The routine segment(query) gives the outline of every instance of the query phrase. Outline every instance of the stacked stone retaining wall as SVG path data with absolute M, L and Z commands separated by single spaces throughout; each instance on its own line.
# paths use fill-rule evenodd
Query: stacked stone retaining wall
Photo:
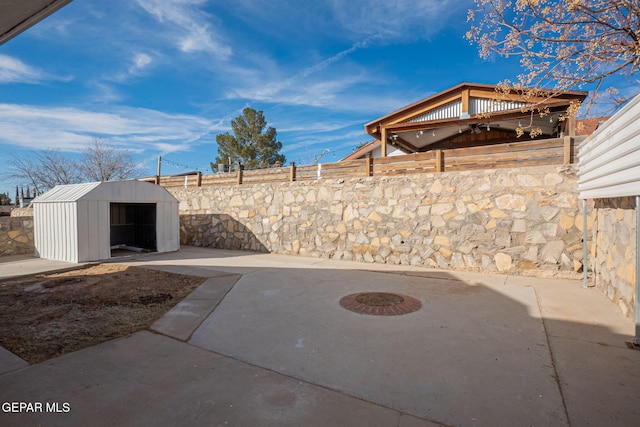
M 595 247 L 591 254 L 595 261 L 595 285 L 600 288 L 613 302 L 617 304 L 625 315 L 630 316 L 634 313 L 635 302 L 636 264 L 636 212 L 635 199 L 630 197 L 623 198 L 599 199 L 592 202 L 595 208 L 592 215 L 596 224 Z
M 10 215 L 12 217 L 33 217 L 34 213 L 34 209 L 31 207 L 27 208 L 15 208 L 11 210 Z
M 18 255 L 27 254 L 33 254 L 35 250 L 34 241 L 33 217 L 0 217 L 0 256 Z
M 215 186 L 169 190 L 180 200 L 181 222 L 181 240 L 183 244 L 219 248 L 260 250 L 275 253 L 452 269 L 524 274 L 577 276 L 582 267 L 582 213 L 577 197 L 575 168 L 571 166 L 545 166 L 537 167 L 346 179 L 304 182 Z

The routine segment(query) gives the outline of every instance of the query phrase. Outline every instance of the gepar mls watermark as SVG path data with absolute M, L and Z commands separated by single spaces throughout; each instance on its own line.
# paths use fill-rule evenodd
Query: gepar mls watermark
M 15 402 L 2 402 L 1 409 L 2 413 L 67 413 L 71 411 L 71 405 L 67 402 L 29 402 L 17 401 Z

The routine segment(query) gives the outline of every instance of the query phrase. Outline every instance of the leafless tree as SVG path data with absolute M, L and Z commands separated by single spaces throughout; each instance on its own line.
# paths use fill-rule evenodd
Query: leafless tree
M 75 184 L 83 182 L 92 182 L 134 178 L 138 173 L 137 164 L 128 151 L 105 143 L 96 137 L 85 149 L 79 161 L 74 160 L 72 156 L 64 154 L 57 150 L 42 150 L 8 160 L 8 172 L 4 173 L 3 177 L 17 181 L 21 184 L 34 188 L 36 194 L 41 194 L 57 185 Z
M 91 144 L 84 150 L 82 158 L 79 164 L 80 169 L 83 175 L 88 181 L 99 182 L 132 178 L 138 174 L 138 168 L 129 151 L 108 144 L 98 138 L 94 138 Z
M 579 89 L 591 84 L 596 85 L 587 107 L 589 111 L 596 103 L 608 102 L 617 107 L 630 99 L 630 94 L 621 95 L 613 86 L 605 88 L 614 76 L 624 77 L 636 84 L 635 76 L 640 67 L 640 3 L 636 0 L 568 0 L 559 2 L 555 0 L 474 0 L 476 8 L 469 11 L 468 20 L 473 23 L 465 38 L 478 45 L 480 56 L 486 59 L 495 54 L 504 57 L 519 57 L 523 71 L 516 82 L 504 81 L 503 85 L 522 90 L 526 88 L 553 88 L 556 92 L 571 89 Z
M 74 184 L 82 182 L 82 177 L 79 170 L 78 164 L 68 157 L 65 156 L 56 150 L 44 150 L 46 151 L 35 152 L 27 156 L 11 158 L 8 162 L 10 172 L 4 175 L 13 179 L 18 180 L 25 184 L 32 186 L 37 194 L 40 194 L 47 190 L 52 188 L 57 185 Z

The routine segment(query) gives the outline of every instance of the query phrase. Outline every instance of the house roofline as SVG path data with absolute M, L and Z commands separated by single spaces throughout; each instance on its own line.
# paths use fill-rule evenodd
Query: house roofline
M 445 98 L 456 92 L 466 89 L 473 90 L 473 89 L 482 90 L 495 90 L 498 85 L 464 82 L 462 83 L 417 101 L 411 104 L 401 108 L 369 122 L 364 125 L 366 130 L 381 123 L 389 121 L 395 117 L 405 115 L 415 109 L 418 109 L 427 103 L 436 101 L 440 98 Z M 588 96 L 588 92 L 584 91 L 561 91 L 557 98 L 574 99 L 584 100 Z M 553 94 L 553 90 L 542 89 L 541 91 Z
M 341 159 L 340 161 L 354 160 L 367 153 L 373 150 L 380 145 L 380 140 L 372 140 L 353 152 Z

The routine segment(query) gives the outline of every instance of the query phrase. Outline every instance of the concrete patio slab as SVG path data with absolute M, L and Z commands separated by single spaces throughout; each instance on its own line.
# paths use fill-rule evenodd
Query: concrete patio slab
M 22 365 L 0 375 L 1 402 L 46 402 L 70 405 L 59 413 L 0 413 L 0 425 L 278 425 L 419 426 L 582 425 L 636 425 L 638 417 L 637 397 L 640 393 L 640 351 L 627 349 L 624 342 L 632 339 L 635 325 L 596 289 L 582 289 L 580 281 L 450 272 L 426 269 L 187 247 L 177 253 L 140 255 L 117 262 L 210 278 L 205 283 L 154 325 L 155 332 L 141 332 L 31 366 Z M 424 307 L 404 316 L 377 317 L 353 313 L 339 306 L 341 296 L 367 290 L 399 292 L 419 299 Z M 26 263 L 35 269 L 44 264 Z
M 401 414 L 395 411 L 203 350 L 157 334 L 142 332 L 129 337 L 112 341 L 15 372 L 0 376 L 0 401 L 5 402 L 39 402 L 55 404 L 60 412 L 16 413 L 0 413 L 3 426 L 35 425 L 96 426 L 130 425 L 149 426 L 227 426 L 395 426 L 400 422 Z M 422 426 L 434 425 L 420 420 L 411 420 Z
M 159 254 L 152 254 L 136 257 L 130 260 L 125 260 L 121 262 L 131 265 L 144 265 L 148 266 L 159 265 L 169 265 L 174 267 L 187 266 L 197 267 L 201 272 L 208 269 L 216 271 L 211 276 L 224 272 L 231 274 L 245 274 L 262 270 L 266 268 L 285 268 L 295 265 L 311 266 L 322 263 L 323 260 L 316 258 L 309 258 L 241 251 L 214 250 L 217 254 L 214 260 L 199 248 L 189 247 L 183 247 L 179 252 Z
M 459 281 L 357 271 L 317 269 L 274 269 L 245 275 L 238 282 L 215 311 L 194 333 L 190 344 L 352 395 L 423 418 L 451 425 L 498 425 L 508 420 L 528 419 L 535 425 L 565 424 L 566 418 L 534 292 L 531 287 L 495 285 L 491 286 L 470 284 Z M 356 314 L 342 308 L 338 303 L 341 297 L 360 291 L 398 292 L 419 299 L 424 306 L 418 311 L 404 316 L 371 316 Z M 500 384 L 499 388 L 488 386 L 494 383 Z
M 551 337 L 550 341 L 554 352 L 555 365 L 562 383 L 562 388 L 572 425 L 577 426 L 628 426 L 639 425 L 640 415 L 639 397 L 640 391 L 640 351 L 620 348 L 579 340 Z
M 549 336 L 559 337 L 615 347 L 626 348 L 625 341 L 630 339 L 629 334 L 633 334 L 633 330 L 628 328 L 634 324 L 629 319 L 622 316 L 618 309 L 596 288 L 583 288 L 581 282 L 573 281 L 546 282 L 542 281 L 534 285 L 542 308 L 542 314 L 547 324 Z
M 85 264 L 78 264 L 47 260 L 29 255 L 20 255 L 16 256 L 0 257 L 0 280 L 8 278 L 54 271 L 80 267 Z
M 0 374 L 13 371 L 27 366 L 30 364 L 24 360 L 16 355 L 5 349 L 0 346 Z

